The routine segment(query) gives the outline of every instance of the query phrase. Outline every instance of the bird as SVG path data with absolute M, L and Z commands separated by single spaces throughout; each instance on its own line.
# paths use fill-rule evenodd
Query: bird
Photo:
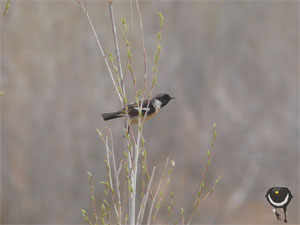
M 286 187 L 271 187 L 267 192 L 265 196 L 266 197 L 268 202 L 274 207 L 273 210 L 274 214 L 275 213 L 277 220 L 281 220 L 280 214 L 277 211 L 278 208 L 281 208 L 283 210 L 284 214 L 284 222 L 287 223 L 287 217 L 286 219 L 287 211 L 287 207 L 293 197 L 293 196 L 290 190 Z
M 143 100 L 142 105 L 140 100 L 138 105 L 136 102 L 135 102 L 128 104 L 125 109 L 124 107 L 122 110 L 110 113 L 106 113 L 102 114 L 102 116 L 104 120 L 105 121 L 128 116 L 129 118 L 130 124 L 137 124 L 138 122 L 139 108 L 141 105 L 141 112 L 143 117 L 147 112 L 147 114 L 145 120 L 146 121 L 150 120 L 152 118 L 158 113 L 161 108 L 168 104 L 170 100 L 175 99 L 175 97 L 171 97 L 169 94 L 163 93 L 157 95 L 150 100 Z M 127 113 L 126 111 L 127 108 Z

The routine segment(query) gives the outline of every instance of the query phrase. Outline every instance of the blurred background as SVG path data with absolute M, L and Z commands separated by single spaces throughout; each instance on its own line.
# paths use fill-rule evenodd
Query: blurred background
M 159 27 L 156 12 L 161 11 L 166 19 L 162 37 L 162 51 L 158 68 L 158 82 L 153 94 L 164 92 L 176 97 L 156 118 L 144 126 L 144 131 L 150 169 L 155 164 L 160 172 L 168 156 L 176 162 L 169 191 L 173 191 L 175 196 L 175 213 L 179 213 L 181 207 L 185 209 L 185 215 L 189 215 L 200 183 L 201 173 L 206 161 L 206 154 L 212 135 L 212 124 L 216 122 L 218 135 L 207 180 L 210 184 L 223 172 L 223 176 L 214 193 L 200 208 L 193 221 L 198 224 L 279 224 L 265 198 L 266 191 L 273 186 L 288 186 L 295 196 L 288 208 L 288 220 L 290 224 L 299 224 L 299 2 L 294 1 L 284 2 L 258 1 L 254 2 L 220 1 L 206 2 L 194 1 L 141 1 L 140 6 L 143 20 L 150 80 L 156 45 L 156 33 Z M 123 127 L 121 120 L 104 122 L 100 115 L 105 112 L 118 110 L 120 105 L 87 19 L 76 1 L 12 1 L 8 13 L 1 22 L 1 88 L 6 93 L 1 98 L 1 223 L 8 224 L 79 224 L 83 223 L 80 209 L 84 208 L 91 212 L 87 170 L 94 174 L 96 198 L 99 203 L 104 189 L 97 181 L 106 180 L 106 168 L 104 162 L 104 147 L 96 132 L 97 128 L 104 130 L 105 126 L 112 126 L 118 161 L 123 157 L 123 137 L 120 131 Z M 88 3 L 90 14 L 106 52 L 114 50 L 107 1 Z M 134 72 L 142 85 L 143 61 L 137 13 L 134 6 L 132 39 Z M 130 1 L 116 1 L 114 7 L 124 68 L 126 60 L 126 48 L 121 39 L 121 17 L 130 22 Z M 166 196 L 158 218 L 158 223 L 165 223 L 168 202 Z M 129 75 L 126 81 L 128 85 L 127 92 L 130 100 L 134 100 L 131 81 Z

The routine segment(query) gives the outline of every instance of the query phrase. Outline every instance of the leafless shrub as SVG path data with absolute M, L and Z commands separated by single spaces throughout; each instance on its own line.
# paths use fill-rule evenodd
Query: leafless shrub
M 82 214 L 86 223 L 91 224 L 141 224 L 155 224 L 156 219 L 160 208 L 163 195 L 169 184 L 172 173 L 175 166 L 175 162 L 167 158 L 163 172 L 159 178 L 158 184 L 156 188 L 153 187 L 153 180 L 155 179 L 156 167 L 153 167 L 150 175 L 147 164 L 147 152 L 144 147 L 145 141 L 143 134 L 143 126 L 146 115 L 142 116 L 142 101 L 147 100 L 149 105 L 153 90 L 157 81 L 157 67 L 161 50 L 161 35 L 163 30 L 164 18 L 161 12 L 157 13 L 159 21 L 159 30 L 156 35 L 157 41 L 157 49 L 154 58 L 152 70 L 153 74 L 151 85 L 152 86 L 148 87 L 149 80 L 148 75 L 148 63 L 144 39 L 142 19 L 138 1 L 135 1 L 138 14 L 138 19 L 141 31 L 141 38 L 144 61 L 144 66 L 143 87 L 138 89 L 134 72 L 132 66 L 131 35 L 133 2 L 131 0 L 130 38 L 127 37 L 128 24 L 124 18 L 122 18 L 123 31 L 122 36 L 127 49 L 127 62 L 125 71 L 123 72 L 120 56 L 119 43 L 117 37 L 117 31 L 115 23 L 112 0 L 108 0 L 108 8 L 110 15 L 115 48 L 115 56 L 111 53 L 105 54 L 104 50 L 89 14 L 86 0 L 78 0 L 83 11 L 86 15 L 98 45 L 101 55 L 105 61 L 109 74 L 122 106 L 126 109 L 127 102 L 125 78 L 127 71 L 129 71 L 133 84 L 135 97 L 135 101 L 139 106 L 138 127 L 136 133 L 131 128 L 129 118 L 125 118 L 125 127 L 124 131 L 125 145 L 124 157 L 118 164 L 116 161 L 113 140 L 112 130 L 107 127 L 105 132 L 97 131 L 106 148 L 106 159 L 104 160 L 107 168 L 107 181 L 99 182 L 105 186 L 105 196 L 102 201 L 100 213 L 95 202 L 94 189 L 92 181 L 92 174 L 88 172 L 91 194 L 91 198 L 93 210 L 91 219 L 86 211 L 82 208 Z M 211 155 L 217 135 L 216 130 L 216 126 L 214 123 L 213 128 L 213 138 L 210 145 L 210 149 L 207 152 L 207 162 L 202 174 L 201 181 L 198 193 L 195 199 L 193 210 L 188 219 L 187 224 L 191 223 L 192 218 L 198 207 L 214 190 L 220 178 L 215 181 L 203 197 L 203 191 L 207 171 L 210 165 Z M 170 202 L 166 219 L 166 224 L 169 224 L 172 214 L 174 206 L 174 194 L 169 192 Z M 137 178 L 139 169 L 142 171 L 141 183 L 142 189 L 141 194 L 141 201 L 138 207 L 137 194 Z M 175 224 L 180 220 L 185 224 L 184 209 L 181 208 L 180 218 L 175 220 Z M 121 195 L 121 186 L 123 186 L 127 189 Z M 146 209 L 148 209 L 148 219 L 144 218 Z M 120 179 L 121 172 L 124 172 L 124 180 Z M 128 207 L 125 205 L 128 201 Z

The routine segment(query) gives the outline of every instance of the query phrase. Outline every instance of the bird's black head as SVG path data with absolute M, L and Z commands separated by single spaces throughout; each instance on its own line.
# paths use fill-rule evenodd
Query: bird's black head
M 276 197 L 274 196 L 278 196 L 282 195 L 283 191 L 283 188 L 281 187 L 273 187 L 269 189 L 266 195 L 266 198 L 269 193 L 270 195 Z
M 279 196 L 286 193 L 286 189 L 285 191 L 282 187 L 273 187 L 272 190 L 272 195 L 277 196 Z
M 268 197 L 270 197 L 274 202 L 278 203 L 283 202 L 287 197 L 288 202 L 287 203 L 293 198 L 291 191 L 286 187 L 273 187 L 269 189 L 266 195 L 266 197 L 268 200 L 269 201 Z
M 168 94 L 162 93 L 163 94 L 159 94 L 154 97 L 153 100 L 159 100 L 161 103 L 161 107 L 165 106 L 171 99 L 175 99 L 176 98 L 172 97 Z

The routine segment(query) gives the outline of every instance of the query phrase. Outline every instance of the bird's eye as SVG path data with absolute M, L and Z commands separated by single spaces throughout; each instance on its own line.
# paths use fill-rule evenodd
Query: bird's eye
M 275 191 L 276 196 L 278 193 L 279 195 L 279 191 Z

